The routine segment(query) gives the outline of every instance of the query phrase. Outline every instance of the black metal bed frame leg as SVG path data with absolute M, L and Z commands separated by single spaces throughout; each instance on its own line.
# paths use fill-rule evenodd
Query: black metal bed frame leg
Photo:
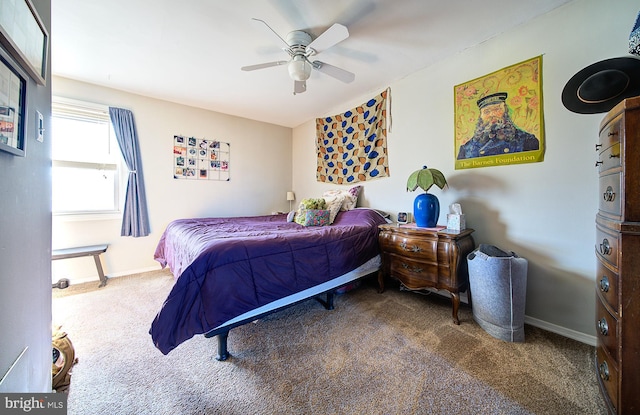
M 334 308 L 334 302 L 335 292 L 336 291 L 333 290 L 326 292 L 326 300 L 324 300 L 320 297 L 318 296 L 314 298 L 319 302 L 328 310 L 333 310 Z
M 228 351 L 227 346 L 227 342 L 230 329 L 261 317 L 262 315 L 239 323 L 235 323 L 226 328 L 220 329 L 222 331 L 215 330 L 205 333 L 205 337 L 209 338 L 217 336 L 218 340 L 218 355 L 216 356 L 216 360 L 221 361 L 227 360 L 231 355 Z M 314 298 L 318 301 L 328 310 L 334 310 L 335 306 L 334 304 L 335 296 L 335 288 L 326 292 L 326 300 L 321 299 L 319 294 Z M 267 315 L 294 304 L 290 304 L 277 310 L 276 310 L 265 313 L 264 315 Z
M 227 347 L 227 343 L 229 332 L 228 330 L 224 332 L 217 335 L 218 341 L 218 355 L 216 356 L 216 360 L 221 361 L 225 361 L 230 355 L 228 352 Z
M 325 308 L 328 310 L 333 310 L 334 308 L 334 303 L 335 291 L 331 290 L 333 291 L 327 292 L 327 294 Z

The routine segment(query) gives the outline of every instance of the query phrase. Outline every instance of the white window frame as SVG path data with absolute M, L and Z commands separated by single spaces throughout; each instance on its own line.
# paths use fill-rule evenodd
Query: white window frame
M 114 210 L 97 210 L 83 211 L 79 210 L 69 211 L 55 211 L 51 213 L 55 216 L 66 220 L 111 219 L 121 218 L 124 203 L 126 184 L 126 166 L 120 152 L 115 136 L 110 133 L 110 148 L 118 155 L 116 163 L 98 163 L 60 160 L 52 159 L 52 166 L 77 167 L 91 167 L 102 170 L 115 170 L 114 185 Z M 90 102 L 55 96 L 52 96 L 52 117 L 63 115 L 73 119 L 103 121 L 108 123 L 113 134 L 113 128 L 110 119 L 108 106 Z

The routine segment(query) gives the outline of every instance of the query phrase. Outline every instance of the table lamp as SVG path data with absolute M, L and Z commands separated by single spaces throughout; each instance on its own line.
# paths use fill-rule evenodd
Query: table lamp
M 289 211 L 293 210 L 292 209 L 292 201 L 295 200 L 295 196 L 293 191 L 288 191 L 286 195 L 287 199 L 288 202 L 289 200 L 290 207 Z

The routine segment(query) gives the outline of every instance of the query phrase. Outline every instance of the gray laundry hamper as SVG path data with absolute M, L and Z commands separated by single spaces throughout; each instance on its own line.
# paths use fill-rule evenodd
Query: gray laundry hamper
M 526 259 L 519 257 L 513 252 L 506 252 L 492 245 L 480 244 L 478 248 L 467 256 L 472 308 L 474 320 L 488 333 L 494 337 L 505 341 L 524 342 L 524 316 L 526 296 L 527 272 L 528 263 Z

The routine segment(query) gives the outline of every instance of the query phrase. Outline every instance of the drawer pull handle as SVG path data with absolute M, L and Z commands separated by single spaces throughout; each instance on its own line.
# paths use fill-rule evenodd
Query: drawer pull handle
M 422 268 L 416 267 L 412 267 L 404 263 L 402 263 L 402 267 L 407 270 L 411 272 L 417 273 L 421 273 L 423 270 Z
M 613 153 L 609 155 L 610 160 L 612 158 L 620 158 L 620 154 L 613 154 Z
M 595 166 L 596 167 L 597 167 L 603 164 L 603 161 L 596 161 Z
M 600 250 L 601 254 L 606 255 L 610 255 L 612 250 L 610 244 L 609 246 L 609 241 L 605 238 L 601 244 L 600 245 Z
M 603 194 L 603 199 L 608 202 L 610 202 L 614 201 L 615 197 L 615 192 L 614 192 L 612 187 L 610 186 L 608 186 L 606 190 Z
M 597 326 L 598 330 L 603 336 L 607 336 L 608 334 L 608 324 L 605 318 L 603 317 L 597 322 Z
M 602 144 L 595 144 L 595 149 L 596 151 L 600 149 L 602 146 Z
M 600 281 L 600 290 L 605 293 L 609 292 L 610 284 L 607 276 L 603 276 Z
M 406 251 L 417 252 L 421 252 L 422 250 L 419 246 L 415 245 L 410 248 L 409 248 L 405 242 L 403 242 L 399 244 L 401 248 Z
M 602 380 L 607 381 L 609 380 L 610 376 L 608 366 L 606 362 L 602 362 L 599 366 L 599 374 Z
M 613 136 L 618 135 L 619 132 L 617 131 L 612 131 L 607 134 L 609 137 Z

